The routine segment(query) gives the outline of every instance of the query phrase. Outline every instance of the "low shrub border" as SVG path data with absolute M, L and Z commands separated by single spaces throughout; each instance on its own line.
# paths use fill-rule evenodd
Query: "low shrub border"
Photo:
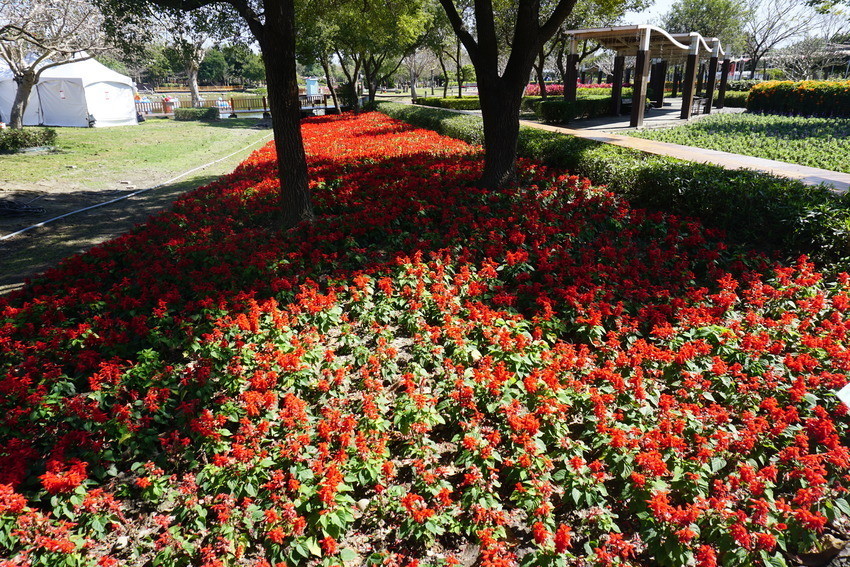
M 444 108 L 456 110 L 480 110 L 480 101 L 478 97 L 465 97 L 461 98 L 453 97 L 417 97 L 416 104 L 420 105 Z
M 756 85 L 750 90 L 746 108 L 752 112 L 756 112 L 810 116 L 850 116 L 850 81 L 771 81 Z
M 208 108 L 176 108 L 174 114 L 174 119 L 180 121 L 212 120 L 216 120 L 220 118 L 220 112 L 218 108 L 212 107 Z
M 725 230 L 734 240 L 763 249 L 778 250 L 789 255 L 807 254 L 826 270 L 846 270 L 850 252 L 850 195 L 838 196 L 823 187 L 809 186 L 798 181 L 746 170 L 726 170 L 718 166 L 688 162 L 652 155 L 571 136 L 522 127 L 518 145 L 518 155 L 569 170 L 626 197 L 636 205 L 700 218 L 707 224 Z M 480 117 L 456 114 L 445 110 L 420 108 L 394 103 L 380 103 L 377 110 L 400 120 L 476 144 L 483 142 Z
M 746 108 L 746 103 L 749 95 L 749 91 L 726 91 L 724 98 L 724 107 L 741 108 Z
M 607 111 L 608 105 L 599 101 L 609 99 L 611 95 L 611 89 L 607 87 L 592 88 L 584 86 L 577 89 L 577 103 L 566 102 L 562 97 L 562 92 L 556 95 L 549 92 L 549 97 L 545 101 L 540 95 L 527 95 L 523 97 L 521 109 L 526 112 L 532 112 L 542 119 L 546 119 L 541 113 L 539 105 L 543 102 L 552 103 L 547 110 L 554 123 L 562 123 L 577 118 L 584 118 L 604 115 Z M 457 110 L 480 110 L 480 99 L 476 97 L 417 97 L 415 104 L 425 106 Z M 622 95 L 626 97 L 631 96 L 631 88 L 624 88 Z
M 732 91 L 747 92 L 754 86 L 766 82 L 761 80 L 743 79 L 735 80 L 728 81 L 727 86 L 728 91 Z
M 0 153 L 14 153 L 26 148 L 55 145 L 57 137 L 56 131 L 50 128 L 30 129 L 11 129 L 8 128 L 0 130 Z
M 567 101 L 562 99 L 541 101 L 537 106 L 537 114 L 546 124 L 559 124 L 582 118 L 592 118 L 607 115 L 610 111 L 611 95 L 601 95 L 578 98 L 574 101 Z

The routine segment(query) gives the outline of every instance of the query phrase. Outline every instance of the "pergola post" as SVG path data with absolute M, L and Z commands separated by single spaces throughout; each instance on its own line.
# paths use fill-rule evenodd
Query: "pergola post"
M 631 67 L 627 69 L 626 69 L 624 82 L 626 83 L 630 83 L 631 81 L 631 77 L 632 69 Z
M 699 36 L 692 36 L 691 43 L 686 64 L 684 80 L 683 81 L 682 104 L 680 118 L 685 120 L 690 119 L 694 95 L 694 89 L 697 70 L 699 42 Z
M 614 69 L 612 91 L 610 112 L 615 116 L 620 116 L 624 72 L 625 68 L 625 56 L 618 53 L 614 60 Z
M 586 82 L 586 78 L 587 72 L 584 70 L 582 70 L 580 75 L 580 79 L 582 84 L 587 84 Z
M 704 110 L 704 114 L 710 114 L 713 102 L 717 70 L 717 68 L 720 46 L 719 39 L 714 42 L 708 70 L 708 77 L 706 91 L 706 101 Z
M 650 89 L 653 93 L 653 107 L 654 105 L 654 97 L 658 80 L 658 62 L 653 63 L 651 62 L 649 66 L 649 74 L 647 94 L 649 95 Z
M 705 72 L 705 65 L 700 62 L 698 66 L 697 83 L 695 94 L 696 96 L 700 96 L 703 91 L 704 80 Z
M 641 30 L 640 43 L 636 54 L 635 75 L 635 80 L 633 84 L 632 106 L 631 111 L 630 127 L 641 127 L 644 119 L 646 90 L 648 76 L 650 31 L 647 27 Z
M 679 90 L 680 82 L 680 70 L 678 65 L 674 66 L 672 92 L 671 97 L 676 98 Z
M 656 79 L 653 86 L 654 92 L 654 106 L 657 108 L 663 108 L 664 94 L 666 83 L 666 77 L 668 68 L 668 64 L 666 60 L 661 60 L 656 65 Z
M 727 58 L 722 61 L 720 82 L 718 95 L 715 107 L 719 109 L 724 107 L 727 84 L 730 67 L 730 59 Z
M 577 70 L 578 60 L 577 47 L 575 38 L 571 38 L 570 43 L 569 53 L 567 57 L 566 68 L 566 83 L 564 86 L 564 99 L 568 101 L 576 101 L 577 95 Z

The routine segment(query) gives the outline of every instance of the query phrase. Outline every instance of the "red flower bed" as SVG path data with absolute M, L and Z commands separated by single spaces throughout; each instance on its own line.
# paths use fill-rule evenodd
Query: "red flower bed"
M 716 234 L 691 221 L 636 210 L 583 180 L 523 162 L 518 185 L 497 193 L 473 187 L 481 167 L 478 149 L 372 114 L 311 119 L 303 126 L 319 220 L 284 233 L 273 229 L 277 210 L 272 149 L 259 150 L 234 173 L 191 194 L 134 232 L 67 261 L 0 306 L 0 555 L 20 564 L 179 565 L 277 564 L 490 565 L 775 565 L 785 554 L 808 550 L 823 531 L 841 526 L 848 481 L 847 412 L 830 391 L 845 385 L 850 365 L 847 279 L 827 286 L 810 265 L 772 266 L 760 257 L 731 251 Z

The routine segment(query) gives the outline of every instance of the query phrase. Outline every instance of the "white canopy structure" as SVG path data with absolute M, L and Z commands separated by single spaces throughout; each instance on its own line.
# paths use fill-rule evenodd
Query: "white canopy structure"
M 24 125 L 87 127 L 91 126 L 98 127 L 137 124 L 133 85 L 130 78 L 111 70 L 93 59 L 76 60 L 46 69 L 31 94 L 24 116 Z M 17 88 L 10 69 L 0 60 L 0 121 L 8 121 Z

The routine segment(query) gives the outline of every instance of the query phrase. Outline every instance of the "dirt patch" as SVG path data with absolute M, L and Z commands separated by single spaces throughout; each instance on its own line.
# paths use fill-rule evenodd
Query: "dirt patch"
M 254 142 L 251 146 L 219 162 L 166 185 L 156 187 L 183 172 L 161 167 L 152 168 L 140 162 L 135 168 L 99 177 L 96 167 L 85 175 L 85 184 L 60 178 L 30 183 L 4 182 L 0 188 L 0 200 L 45 210 L 31 214 L 0 214 L 0 237 L 68 213 L 124 197 L 142 189 L 156 188 L 115 202 L 61 219 L 4 240 L 0 240 L 0 295 L 22 287 L 28 279 L 59 263 L 62 259 L 87 250 L 96 245 L 131 230 L 136 225 L 144 222 L 152 215 L 169 208 L 173 201 L 185 192 L 206 184 L 231 171 L 253 151 L 270 140 L 270 130 L 254 130 L 234 141 L 232 151 L 206 155 L 193 168 L 224 157 L 234 150 Z

